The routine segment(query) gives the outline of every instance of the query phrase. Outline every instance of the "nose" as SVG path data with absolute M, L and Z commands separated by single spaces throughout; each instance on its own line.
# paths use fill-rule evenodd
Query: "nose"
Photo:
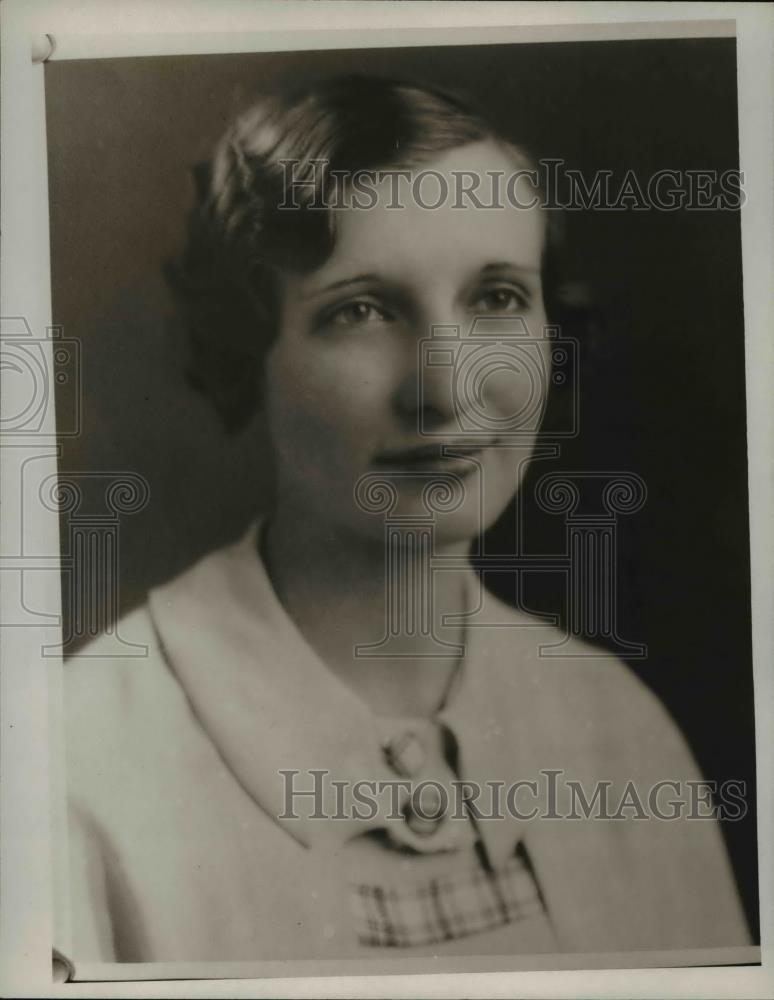
M 544 341 L 526 337 L 510 323 L 493 331 L 474 326 L 466 328 L 464 315 L 440 325 L 425 324 L 415 329 L 405 342 L 405 367 L 394 396 L 394 406 L 405 430 L 419 434 L 468 434 L 483 431 L 494 434 L 531 432 L 539 424 L 546 397 L 550 365 Z
M 440 327 L 425 322 L 416 324 L 411 336 L 407 336 L 405 348 L 405 368 L 393 398 L 394 409 L 405 429 L 414 431 L 419 434 L 447 429 L 452 433 L 458 430 L 458 418 L 454 384 L 455 372 L 455 358 L 448 342 L 442 344 L 432 333 Z M 459 324 L 446 323 L 443 328 L 445 335 L 453 334 L 455 327 L 462 329 Z

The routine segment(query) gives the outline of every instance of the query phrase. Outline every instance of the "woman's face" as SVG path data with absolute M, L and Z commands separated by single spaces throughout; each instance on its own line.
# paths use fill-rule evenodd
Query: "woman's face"
M 355 498 L 357 484 L 368 474 L 390 482 L 396 494 L 391 513 L 412 519 L 432 514 L 438 543 L 466 542 L 487 528 L 501 513 L 519 485 L 519 478 L 535 441 L 547 385 L 549 357 L 543 341 L 545 318 L 541 279 L 541 260 L 545 227 L 541 209 L 515 209 L 504 196 L 505 208 L 454 207 L 454 171 L 474 172 L 486 180 L 488 171 L 502 171 L 506 178 L 515 172 L 514 160 L 494 142 L 483 142 L 455 148 L 422 167 L 445 175 L 451 193 L 437 209 L 424 208 L 412 198 L 409 184 L 401 189 L 402 208 L 390 208 L 391 180 L 378 187 L 379 199 L 374 209 L 347 208 L 336 211 L 336 248 L 324 265 L 310 274 L 283 276 L 281 329 L 266 361 L 266 410 L 276 462 L 277 500 L 325 528 L 382 537 L 384 513 L 373 513 Z M 459 503 L 452 511 L 427 510 L 425 488 L 433 481 L 451 484 Z M 438 180 L 426 179 L 419 197 L 428 205 L 438 198 Z M 527 204 L 535 193 L 525 179 L 515 189 L 520 203 Z

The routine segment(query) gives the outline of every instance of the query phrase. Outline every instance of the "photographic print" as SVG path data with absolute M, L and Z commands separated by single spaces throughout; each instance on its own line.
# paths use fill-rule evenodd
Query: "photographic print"
M 61 726 L 60 956 L 74 979 L 137 977 L 131 969 L 260 969 L 420 971 L 752 964 L 760 959 L 741 213 L 746 194 L 740 155 L 734 25 L 647 32 L 454 34 L 434 42 L 425 35 L 259 51 L 49 60 L 44 65 L 53 326 L 45 335 L 53 358 L 59 471 L 24 484 L 59 519 L 62 637 L 44 655 L 63 658 Z M 21 323 L 13 338 L 25 358 L 40 349 Z

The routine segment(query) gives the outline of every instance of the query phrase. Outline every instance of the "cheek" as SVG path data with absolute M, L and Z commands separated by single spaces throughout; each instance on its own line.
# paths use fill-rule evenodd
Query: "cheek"
M 550 377 L 550 355 L 546 342 L 538 336 L 531 336 L 523 341 L 516 339 L 502 344 L 483 355 L 479 369 L 468 381 L 467 393 L 473 406 L 482 406 L 490 413 L 504 435 L 511 433 L 519 435 L 538 430 L 546 399 Z
M 323 465 L 331 469 L 344 469 L 360 462 L 371 450 L 378 431 L 379 416 L 382 411 L 379 402 L 387 390 L 378 366 L 370 365 L 361 350 L 339 350 L 331 343 L 300 345 L 278 342 L 266 361 L 265 408 L 275 451 L 298 467 L 319 467 Z
M 266 371 L 265 406 L 267 419 L 275 451 L 282 458 L 286 457 L 289 464 L 307 466 L 310 458 L 330 450 L 326 443 L 331 426 L 341 422 L 332 412 L 337 402 L 336 397 L 326 390 L 325 381 L 306 359 L 278 345 L 267 360 Z

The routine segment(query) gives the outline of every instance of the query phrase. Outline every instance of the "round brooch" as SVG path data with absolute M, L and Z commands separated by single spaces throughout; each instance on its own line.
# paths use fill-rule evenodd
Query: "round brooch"
M 434 834 L 444 818 L 442 794 L 435 782 L 423 782 L 414 789 L 402 810 L 405 821 L 411 831 L 416 835 L 424 837 Z M 408 730 L 384 744 L 385 757 L 394 771 L 403 777 L 409 778 L 414 777 L 421 771 L 427 759 L 427 751 L 425 745 L 416 733 Z

